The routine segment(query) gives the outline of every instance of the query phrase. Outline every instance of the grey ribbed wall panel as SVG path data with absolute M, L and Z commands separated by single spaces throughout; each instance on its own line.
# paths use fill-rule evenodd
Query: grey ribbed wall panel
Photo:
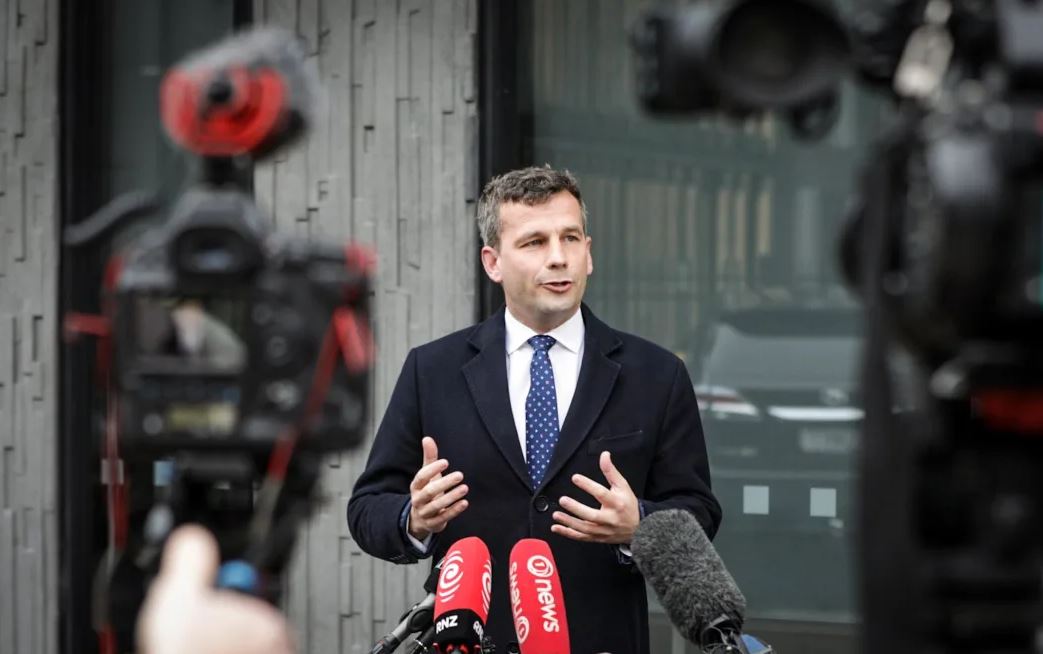
M 352 238 L 375 247 L 379 257 L 375 299 L 379 359 L 374 380 L 373 424 L 381 417 L 408 349 L 471 323 L 475 314 L 475 275 L 477 236 L 473 221 L 473 205 L 477 195 L 477 99 L 475 61 L 477 8 L 474 0 L 256 0 L 255 21 L 296 29 L 325 85 L 316 126 L 303 144 L 256 170 L 257 201 L 273 211 L 278 228 L 323 239 Z M 402 611 L 419 598 L 428 565 L 396 566 L 377 561 L 361 552 L 349 536 L 344 516 L 347 497 L 367 452 L 330 459 L 323 482 L 330 501 L 302 535 L 292 575 L 287 607 L 298 633 L 302 653 L 364 652 L 397 621 Z
M 56 0 L 0 0 L 0 135 L 0 654 L 57 652 L 58 577 L 56 495 L 57 391 L 57 286 L 59 249 L 57 243 L 57 119 L 58 57 Z

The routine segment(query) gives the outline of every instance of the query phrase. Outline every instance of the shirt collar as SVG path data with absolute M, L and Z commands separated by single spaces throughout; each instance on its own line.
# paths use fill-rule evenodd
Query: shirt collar
M 578 353 L 585 335 L 585 326 L 581 310 L 577 310 L 573 316 L 546 334 L 555 338 L 556 342 L 574 353 Z M 526 344 L 530 338 L 538 333 L 522 323 L 507 309 L 505 313 L 506 339 L 506 348 L 508 355 L 512 354 L 521 347 Z

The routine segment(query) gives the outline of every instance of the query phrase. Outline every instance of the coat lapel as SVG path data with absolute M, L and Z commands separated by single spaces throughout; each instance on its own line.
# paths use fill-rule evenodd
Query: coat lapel
M 468 387 L 482 420 L 502 454 L 521 481 L 531 489 L 531 482 L 521 449 L 510 403 L 506 365 L 506 332 L 503 309 L 477 326 L 470 336 L 469 343 L 478 350 L 477 354 L 461 368 L 468 383 Z
M 575 394 L 563 425 L 547 471 L 540 487 L 545 485 L 557 474 L 586 438 L 605 406 L 617 379 L 621 365 L 608 356 L 622 344 L 619 338 L 610 328 L 599 320 L 583 304 L 582 308 L 585 328 L 584 352 Z

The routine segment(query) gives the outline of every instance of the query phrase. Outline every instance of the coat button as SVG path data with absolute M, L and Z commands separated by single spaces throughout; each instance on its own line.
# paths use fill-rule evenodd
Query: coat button
M 547 497 L 542 495 L 534 497 L 533 506 L 537 512 L 543 513 L 547 511 L 550 505 L 550 503 Z

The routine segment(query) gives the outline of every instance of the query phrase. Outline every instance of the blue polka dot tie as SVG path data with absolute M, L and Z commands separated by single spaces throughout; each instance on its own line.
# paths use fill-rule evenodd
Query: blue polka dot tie
M 556 392 L 552 368 L 548 352 L 557 340 L 544 334 L 531 337 L 528 342 L 534 350 L 530 369 L 530 388 L 525 403 L 526 419 L 526 455 L 528 468 L 534 488 L 538 487 L 547 471 L 552 453 L 559 436 L 559 429 Z

